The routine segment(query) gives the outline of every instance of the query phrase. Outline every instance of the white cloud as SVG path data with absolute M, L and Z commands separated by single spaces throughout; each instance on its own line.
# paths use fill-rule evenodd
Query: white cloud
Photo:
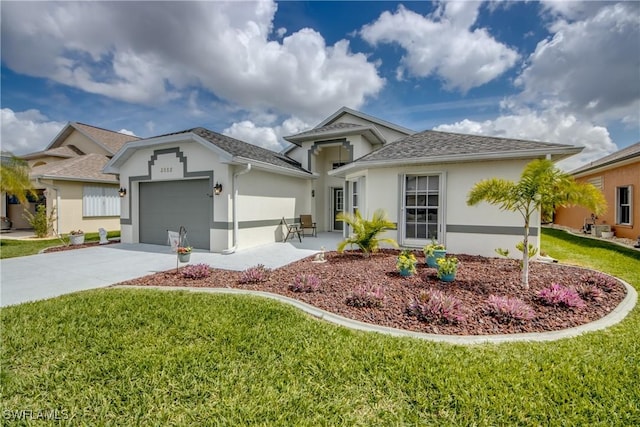
M 401 79 L 405 70 L 415 77 L 437 76 L 444 80 L 446 89 L 456 89 L 465 92 L 474 87 L 480 86 L 498 77 L 515 64 L 519 57 L 516 51 L 497 41 L 483 28 L 471 29 L 478 16 L 479 2 L 449 2 L 440 4 L 436 11 L 426 17 L 407 9 L 401 5 L 395 13 L 383 12 L 375 22 L 362 27 L 360 33 L 364 40 L 373 45 L 384 43 L 398 43 L 407 53 L 402 59 L 402 65 L 397 72 L 397 77 Z
M 124 134 L 132 136 L 137 136 L 134 132 L 123 128 L 118 131 L 118 133 Z
M 21 112 L 15 112 L 8 108 L 2 108 L 1 113 L 1 129 L 2 151 L 9 151 L 16 155 L 21 155 L 33 152 L 44 150 L 53 139 L 62 129 L 67 123 L 52 121 L 43 115 L 38 110 L 32 109 Z
M 640 66 L 640 4 L 635 2 L 613 4 L 569 2 L 552 2 L 550 7 L 567 17 L 582 16 L 583 20 L 568 22 L 562 18 L 555 20 L 550 27 L 553 36 L 540 42 L 528 59 L 526 67 L 516 81 L 517 85 L 523 88 L 521 102 L 533 103 L 548 102 L 564 104 L 567 110 L 602 123 L 612 120 L 621 120 L 627 123 L 637 122 L 640 112 L 640 86 L 638 82 Z
M 369 96 L 375 96 L 384 85 L 384 80 L 378 76 L 375 64 L 369 63 L 365 55 L 351 52 L 348 41 L 342 40 L 328 47 L 323 37 L 314 30 L 304 29 L 284 37 L 287 31 L 282 28 L 275 32 L 282 40 L 269 41 L 277 5 L 272 1 L 247 2 L 162 2 L 158 4 L 147 2 L 8 2 L 3 5 L 2 17 L 3 63 L 17 73 L 47 78 L 92 93 L 133 103 L 156 105 L 179 97 L 188 98 L 194 89 L 209 91 L 219 98 L 248 110 L 262 108 L 313 119 L 329 114 L 344 104 L 358 109 Z
M 222 133 L 237 139 L 254 144 L 273 151 L 280 152 L 287 144 L 283 142 L 282 137 L 294 134 L 309 128 L 309 125 L 296 117 L 292 117 L 284 121 L 281 125 L 271 126 L 257 126 L 252 120 L 246 120 L 234 123 L 229 127 L 225 129 Z
M 466 119 L 456 123 L 437 126 L 434 130 L 462 133 L 540 141 L 586 147 L 582 152 L 559 163 L 559 167 L 568 170 L 573 169 L 587 162 L 600 158 L 617 150 L 616 146 L 612 141 L 606 128 L 578 118 L 571 114 L 564 113 L 553 108 L 540 112 L 524 108 L 517 108 L 495 119 L 479 122 Z

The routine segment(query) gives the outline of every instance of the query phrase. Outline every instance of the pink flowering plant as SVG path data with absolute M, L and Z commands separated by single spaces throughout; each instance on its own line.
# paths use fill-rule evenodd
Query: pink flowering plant
M 485 306 L 484 311 L 495 318 L 502 323 L 519 323 L 531 320 L 536 316 L 533 308 L 518 298 L 511 298 L 503 296 L 490 295 Z
M 294 292 L 304 292 L 309 293 L 318 291 L 320 287 L 321 283 L 321 279 L 317 276 L 313 274 L 299 274 L 294 278 L 294 282 L 289 285 L 289 289 Z
M 409 315 L 416 316 L 419 320 L 427 322 L 456 324 L 465 320 L 465 310 L 461 301 L 438 290 L 431 289 L 425 292 L 422 292 L 418 298 L 410 303 L 407 310 Z
M 382 286 L 360 285 L 349 294 L 346 299 L 346 304 L 353 307 L 364 308 L 362 307 L 378 308 L 383 306 L 385 300 L 384 289 Z
M 243 271 L 239 280 L 239 283 L 243 284 L 264 282 L 267 281 L 271 270 L 267 268 L 262 264 L 258 264 Z
M 585 302 L 575 290 L 555 283 L 550 286 L 539 291 L 537 297 L 545 304 L 553 306 L 562 306 L 568 308 L 581 308 L 585 307 Z
M 200 279 L 204 278 L 209 277 L 211 273 L 209 265 L 202 263 L 196 264 L 187 266 L 182 269 L 181 272 L 183 278 L 192 279 Z

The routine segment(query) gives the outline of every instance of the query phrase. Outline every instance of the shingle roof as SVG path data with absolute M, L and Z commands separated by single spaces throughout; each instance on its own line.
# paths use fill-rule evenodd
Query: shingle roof
M 576 174 L 581 173 L 601 167 L 615 165 L 616 163 L 640 156 L 640 141 L 627 147 L 602 158 L 580 167 L 570 172 L 572 174 Z
M 82 123 L 74 122 L 71 125 L 81 132 L 85 133 L 88 136 L 108 148 L 111 153 L 115 154 L 125 143 L 141 139 L 138 137 L 104 129 Z
M 288 136 L 285 138 L 296 138 L 322 134 L 325 133 L 338 130 L 352 130 L 357 128 L 364 129 L 368 127 L 361 125 L 349 123 L 333 123 L 329 125 L 311 129 L 300 133 Z
M 235 157 L 240 157 L 267 163 L 272 165 L 297 171 L 308 172 L 301 167 L 300 163 L 286 156 L 261 147 L 238 140 L 200 127 L 179 132 L 174 134 L 189 133 L 193 133 L 199 136 Z
M 88 154 L 54 162 L 32 168 L 30 174 L 31 178 L 40 177 L 78 181 L 101 181 L 113 183 L 119 182 L 114 175 L 101 173 L 109 158 L 92 152 Z
M 577 148 L 569 145 L 495 137 L 450 133 L 430 130 L 426 130 L 406 137 L 390 143 L 377 150 L 357 160 L 358 161 L 385 161 L 427 158 L 442 156 L 485 154 L 505 152 L 512 152 L 544 149 Z

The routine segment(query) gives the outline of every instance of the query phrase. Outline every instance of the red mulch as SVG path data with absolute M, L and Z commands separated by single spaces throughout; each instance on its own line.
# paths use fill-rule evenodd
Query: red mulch
M 460 265 L 454 283 L 444 283 L 437 279 L 436 270 L 426 266 L 422 255 L 418 256 L 417 274 L 409 278 L 401 277 L 396 271 L 395 264 L 398 251 L 385 250 L 364 259 L 359 252 L 326 253 L 326 263 L 314 263 L 312 256 L 270 272 L 268 281 L 254 284 L 239 284 L 241 272 L 216 269 L 211 269 L 211 276 L 204 279 L 186 279 L 174 270 L 151 275 L 123 283 L 124 285 L 161 286 L 218 287 L 239 288 L 271 292 L 294 298 L 345 317 L 369 323 L 419 332 L 456 335 L 476 335 L 522 333 L 553 331 L 573 327 L 600 319 L 613 310 L 625 298 L 626 290 L 616 279 L 600 301 L 586 301 L 586 308 L 574 309 L 544 305 L 537 297 L 538 291 L 555 283 L 570 287 L 582 284 L 581 278 L 595 274 L 589 270 L 558 264 L 532 263 L 530 270 L 530 286 L 527 291 L 520 285 L 520 269 L 517 261 L 513 260 L 464 255 L 457 255 Z M 425 290 L 436 289 L 461 300 L 466 313 L 466 319 L 458 324 L 422 322 L 407 313 L 407 306 Z M 518 297 L 535 310 L 535 319 L 524 322 L 502 323 L 484 312 L 485 299 L 492 295 Z M 346 304 L 347 296 L 359 285 L 383 285 L 385 298 L 383 306 L 379 308 L 356 308 Z M 323 281 L 318 291 L 309 293 L 297 293 L 287 289 L 298 274 L 314 274 Z

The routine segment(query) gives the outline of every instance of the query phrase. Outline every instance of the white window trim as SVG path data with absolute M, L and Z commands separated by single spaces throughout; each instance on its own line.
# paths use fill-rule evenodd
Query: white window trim
M 406 202 L 405 198 L 406 192 L 406 176 L 439 176 L 439 186 L 438 191 L 439 196 L 438 219 L 438 242 L 446 246 L 446 226 L 445 222 L 446 214 L 446 173 L 443 171 L 426 171 L 424 172 L 416 172 L 404 173 L 400 175 L 400 210 L 398 218 L 398 233 L 401 245 L 411 247 L 422 247 L 431 241 L 427 239 L 406 238 L 406 226 L 405 222 L 406 218 Z
M 633 226 L 633 185 L 624 185 L 616 187 L 615 200 L 615 223 L 618 225 Z M 621 188 L 626 188 L 628 193 L 628 205 L 624 205 L 629 207 L 629 222 L 621 222 L 621 209 L 621 205 L 619 196 Z

